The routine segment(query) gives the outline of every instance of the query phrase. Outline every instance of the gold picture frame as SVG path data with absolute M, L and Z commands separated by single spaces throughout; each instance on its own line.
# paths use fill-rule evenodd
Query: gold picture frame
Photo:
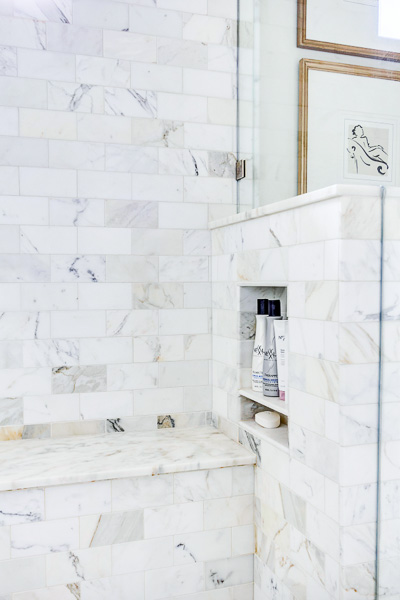
M 303 194 L 307 192 L 308 166 L 308 157 L 309 153 L 308 146 L 309 104 L 309 76 L 311 70 L 363 77 L 400 82 L 400 71 L 396 71 L 348 64 L 336 63 L 311 59 L 300 59 L 299 82 L 299 125 L 298 136 L 298 194 Z
M 297 0 L 297 47 L 321 51 L 369 58 L 388 61 L 400 62 L 400 52 L 393 52 L 379 49 L 357 46 L 341 44 L 322 40 L 309 39 L 307 32 L 307 0 Z

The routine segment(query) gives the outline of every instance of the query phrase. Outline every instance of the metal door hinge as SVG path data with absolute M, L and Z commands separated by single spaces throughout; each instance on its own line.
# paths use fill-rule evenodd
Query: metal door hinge
M 242 179 L 246 177 L 246 160 L 237 160 L 236 165 L 236 180 L 239 181 Z

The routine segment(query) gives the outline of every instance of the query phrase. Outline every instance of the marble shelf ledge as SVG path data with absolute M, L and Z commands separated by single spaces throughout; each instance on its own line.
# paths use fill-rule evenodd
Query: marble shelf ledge
M 112 435 L 80 436 L 69 438 L 42 440 L 27 440 L 9 441 L 0 443 L 0 491 L 131 477 L 255 464 L 254 455 L 212 427 L 182 430 L 165 430 L 140 434 L 134 433 L 123 433 Z
M 380 190 L 380 186 L 375 185 L 357 185 L 337 184 L 331 186 L 297 196 L 288 199 L 267 204 L 251 210 L 239 213 L 214 221 L 209 222 L 209 229 L 215 229 L 246 221 L 308 205 L 340 196 L 366 196 L 379 197 Z M 389 187 L 387 191 L 387 197 L 400 197 L 400 187 Z

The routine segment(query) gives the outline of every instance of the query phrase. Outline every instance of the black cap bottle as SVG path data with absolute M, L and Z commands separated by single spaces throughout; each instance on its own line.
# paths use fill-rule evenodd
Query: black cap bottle
M 267 315 L 269 314 L 268 311 L 269 300 L 265 299 L 258 299 L 257 302 L 257 314 L 260 315 Z
M 273 317 L 281 317 L 281 304 L 280 300 L 276 299 L 277 300 L 268 300 L 267 315 Z

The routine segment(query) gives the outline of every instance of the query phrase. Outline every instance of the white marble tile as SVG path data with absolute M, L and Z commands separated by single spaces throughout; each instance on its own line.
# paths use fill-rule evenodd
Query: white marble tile
M 156 311 L 152 310 L 142 311 L 135 310 L 129 311 L 114 310 L 110 311 L 107 311 L 107 335 L 112 336 L 127 336 L 150 335 L 156 335 L 158 332 L 158 315 Z
M 233 586 L 252 582 L 253 578 L 253 556 L 236 557 L 215 561 L 207 562 L 205 566 L 206 585 L 206 589 L 219 589 L 225 587 Z
M 58 168 L 64 168 L 92 170 L 103 170 L 105 163 L 105 150 L 103 144 L 74 142 L 66 142 L 59 140 L 50 140 L 49 145 L 49 163 L 51 167 Z
M 85 420 L 98 419 L 105 419 L 133 416 L 133 405 L 131 392 L 116 392 L 108 393 L 104 392 L 98 393 L 89 393 L 81 394 L 80 401 L 80 417 Z
M 87 142 L 101 142 L 130 144 L 131 140 L 130 122 L 125 118 L 121 116 L 115 116 L 88 114 L 82 114 L 77 116 L 77 136 L 79 140 Z M 84 169 L 82 164 L 81 169 Z
M 157 116 L 157 95 L 151 91 L 143 91 L 139 89 L 105 88 L 105 110 L 106 114 L 120 116 L 142 118 L 153 118 Z
M 107 226 L 114 227 L 130 227 L 147 229 L 157 227 L 158 221 L 158 205 L 154 202 L 142 202 L 114 200 L 107 200 L 105 204 L 105 219 Z
M 131 196 L 131 179 L 130 174 L 126 173 L 101 172 L 85 171 L 78 171 L 78 190 L 79 196 L 83 197 L 115 199 L 125 200 L 129 200 Z M 59 195 L 65 196 L 64 193 Z
M 177 594 L 180 595 L 204 591 L 204 567 L 202 563 L 194 565 L 173 567 L 166 569 L 153 570 L 145 572 L 146 597 L 150 600 L 158 600 L 165 597 L 172 597 Z
M 24 367 L 67 366 L 77 365 L 79 362 L 79 346 L 77 342 L 73 340 L 25 340 L 23 343 L 23 363 Z
M 105 335 L 105 316 L 104 311 L 58 311 L 51 314 L 51 320 L 52 332 L 55 337 L 75 337 L 79 338 L 84 337 L 101 337 Z
M 139 309 L 144 310 L 156 308 L 183 308 L 183 284 L 171 283 L 155 284 L 133 284 L 132 288 L 133 292 L 133 307 Z
M 102 52 L 102 32 L 97 29 L 89 27 L 79 27 L 69 24 L 52 22 L 48 22 L 46 26 L 47 42 L 47 49 L 51 51 L 64 52 L 75 54 L 80 54 L 101 56 Z
M 129 364 L 127 365 L 122 364 L 118 365 L 110 365 L 107 369 L 108 387 L 109 391 L 118 390 L 148 389 L 157 387 L 158 377 L 158 364 Z
M 91 339 L 80 339 L 80 359 L 83 364 L 99 365 L 108 364 L 127 363 L 132 360 L 133 356 L 132 341 L 128 338 L 115 338 L 111 339 L 103 338 L 95 338 Z
M 174 565 L 197 563 L 209 560 L 214 560 L 231 557 L 231 530 L 228 528 L 214 531 L 174 535 Z
M 51 257 L 51 269 L 52 281 L 57 282 L 90 282 L 95 283 L 100 282 L 104 282 L 106 278 L 106 260 L 104 256 L 75 256 L 77 255 L 69 256 L 55 255 Z
M 47 583 L 49 586 L 103 578 L 111 575 L 111 547 L 101 547 L 95 548 L 75 550 L 68 552 L 59 552 L 46 555 L 46 561 Z
M 89 600 L 114 600 L 117 594 L 118 600 L 130 600 L 133 593 L 136 600 L 144 600 L 145 595 L 144 584 L 144 573 L 136 573 L 132 574 L 122 575 L 82 582 L 80 587 L 82 599 Z
M 23 78 L 18 78 L 6 77 L 0 76 L 0 104 L 11 107 L 16 106 L 36 108 L 47 108 L 47 88 L 45 80 L 39 80 Z
M 96 547 L 114 545 L 120 543 L 126 543 L 143 539 L 143 510 L 122 512 L 114 512 L 102 514 L 95 521 L 90 517 L 91 524 L 90 547 Z M 86 521 L 86 517 L 82 517 L 80 522 Z
M 246 495 L 231 498 L 215 499 L 204 501 L 204 525 L 206 530 L 216 529 L 223 527 L 234 527 L 253 523 L 253 503 L 254 499 L 252 495 Z
M 178 361 L 183 360 L 185 355 L 184 350 L 184 342 L 182 336 L 169 336 L 147 337 L 138 337 L 134 343 L 134 361 L 139 363 L 150 362 Z
M 5 526 L 23 523 L 29 523 L 44 520 L 44 490 L 35 488 L 27 490 L 20 490 L 0 493 L 0 525 Z
M 21 192 L 24 195 L 22 181 L 18 182 L 18 179 L 16 170 L 17 168 L 13 166 L 0 166 L 0 193 L 3 195 L 17 195 Z
M 173 479 L 171 475 L 160 475 L 152 478 L 144 477 L 140 477 L 129 479 L 119 479 L 112 482 L 112 494 L 113 510 L 132 510 L 141 508 L 166 505 L 167 504 L 172 504 L 173 498 Z
M 169 65 L 183 67 L 191 67 L 197 69 L 206 68 L 208 56 L 207 53 L 207 46 L 203 43 L 192 41 L 159 37 L 157 40 L 157 63 L 164 65 Z M 184 92 L 191 93 L 190 89 L 185 89 L 184 83 Z
M 86 85 L 91 84 L 109 86 L 129 87 L 130 81 L 130 65 L 128 61 L 109 58 L 81 56 L 77 56 L 76 63 L 76 81 Z M 112 4 L 113 9 L 116 4 Z
M 115 171 L 139 173 L 145 174 L 158 173 L 158 152 L 156 148 L 145 148 L 137 146 L 126 146 L 113 144 L 106 147 L 106 169 L 109 171 Z
M 117 3 L 107 0 L 79 0 L 79 2 L 74 2 L 74 9 L 73 14 L 74 24 L 105 29 L 114 29 L 120 31 L 129 28 L 129 10 L 127 4 Z
M 104 113 L 104 97 L 103 88 L 99 86 L 82 83 L 75 83 L 52 81 L 47 81 L 48 107 L 50 109 L 81 113 Z
M 42 79 L 48 79 L 58 81 L 75 81 L 75 58 L 73 55 L 56 52 L 29 50 L 18 48 L 18 73 L 19 77 L 28 77 Z
M 49 196 L 74 197 L 77 191 L 76 176 L 76 172 L 68 169 L 49 169 L 24 167 L 20 169 L 20 186 L 21 194 L 26 195 Z
M 0 374 L 0 382 L 3 390 L 3 394 L 8 397 L 18 397 L 30 394 L 51 394 L 51 370 L 48 368 L 20 369 L 3 369 Z
M 160 10 L 153 7 L 146 7 L 134 5 L 129 8 L 130 16 L 129 31 L 158 36 L 168 36 L 172 38 L 180 38 L 182 34 L 182 16 L 179 12 L 164 10 Z
M 3 561 L 0 562 L 0 594 L 3 594 L 8 600 L 6 595 L 15 592 L 43 587 L 46 585 L 45 566 L 45 557 L 37 556 L 15 560 Z
M 11 18 L 4 16 L 0 18 L 0 37 L 4 46 L 14 46 L 35 49 L 44 49 L 46 46 L 46 32 L 44 23 L 30 20 L 27 19 Z
M 195 95 L 172 93 L 160 93 L 158 95 L 158 117 L 162 119 L 167 119 L 187 121 L 198 122 L 207 122 L 207 102 L 206 98 L 199 95 Z
M 178 148 L 184 146 L 184 136 L 183 123 L 179 121 L 172 121 L 156 119 L 152 119 L 132 118 L 132 143 L 138 146 L 150 146 Z
M 67 23 L 71 23 L 72 19 L 72 0 L 53 0 L 50 2 L 44 4 L 37 0 L 33 1 L 28 8 L 23 0 L 14 0 L 14 14 L 19 17 L 35 19 L 42 21 L 53 21 Z
M 155 63 L 157 59 L 157 53 L 156 38 L 152 36 L 147 36 L 121 31 L 123 32 L 104 30 L 104 56 L 114 58 L 133 61 L 139 61 L 149 63 Z
M 192 473 L 186 473 L 176 474 L 174 478 L 174 494 L 175 502 L 194 502 L 207 499 L 226 497 L 230 496 L 232 492 L 232 469 L 219 469 L 221 470 L 204 471 L 200 471 Z
M 191 502 L 193 503 L 177 504 L 168 507 L 152 508 L 145 508 L 144 513 L 144 535 L 145 539 L 183 533 L 201 531 L 203 530 L 203 504 L 200 502 Z
M 1 135 L 8 136 L 17 136 L 19 124 L 18 123 L 18 109 L 13 107 L 7 106 L 2 106 L 0 109 L 0 114 L 1 120 L 0 131 Z
M 145 228 L 139 229 L 132 229 L 132 255 L 152 255 L 156 256 L 181 255 L 183 250 L 183 232 L 174 230 L 146 229 Z
M 0 46 L 0 75 L 4 76 L 17 76 L 17 53 L 15 48 L 4 46 Z
M 100 226 L 104 225 L 104 200 L 99 200 L 79 198 L 72 199 L 64 198 L 52 198 L 49 203 L 50 219 L 50 224 L 54 226 L 60 225 L 65 226 Z
M 63 519 L 56 521 L 13 525 L 11 529 L 11 557 L 17 557 L 28 556 L 61 552 L 72 550 L 79 546 L 79 531 L 77 519 Z
M 3 398 L 0 402 L 1 411 L 0 426 L 20 425 L 23 421 L 23 410 L 22 399 L 18 398 Z M 8 368 L 7 361 L 5 366 L 1 368 Z
M 207 219 L 207 206 L 200 204 L 186 204 L 180 205 L 167 202 L 161 202 L 159 208 L 159 227 L 169 229 L 181 228 L 188 229 L 206 229 Z
M 46 423 L 72 421 L 79 420 L 79 398 L 77 394 L 60 394 L 51 396 L 26 396 L 24 399 L 24 423 L 30 425 Z
M 169 537 L 160 537 L 156 539 L 133 542 L 121 544 L 115 544 L 112 548 L 113 570 L 113 574 L 133 573 L 139 571 L 147 571 L 151 568 L 155 568 L 172 567 L 173 561 L 173 539 L 170 535 Z
M 134 415 L 140 415 L 150 414 L 159 415 L 165 413 L 178 413 L 183 412 L 184 392 L 184 388 L 175 388 L 147 390 L 139 390 L 135 391 L 134 400 Z
M 205 66 L 201 63 L 197 65 L 194 63 L 190 64 L 183 64 L 184 67 L 196 67 L 194 68 L 185 68 L 183 74 L 183 93 L 201 97 L 210 96 L 220 98 L 230 99 L 234 97 L 234 83 L 233 74 L 203 70 Z
M 131 85 L 140 90 L 150 90 L 158 92 L 165 92 L 178 93 L 182 91 L 182 68 L 166 65 L 144 64 L 133 62 L 131 65 Z

